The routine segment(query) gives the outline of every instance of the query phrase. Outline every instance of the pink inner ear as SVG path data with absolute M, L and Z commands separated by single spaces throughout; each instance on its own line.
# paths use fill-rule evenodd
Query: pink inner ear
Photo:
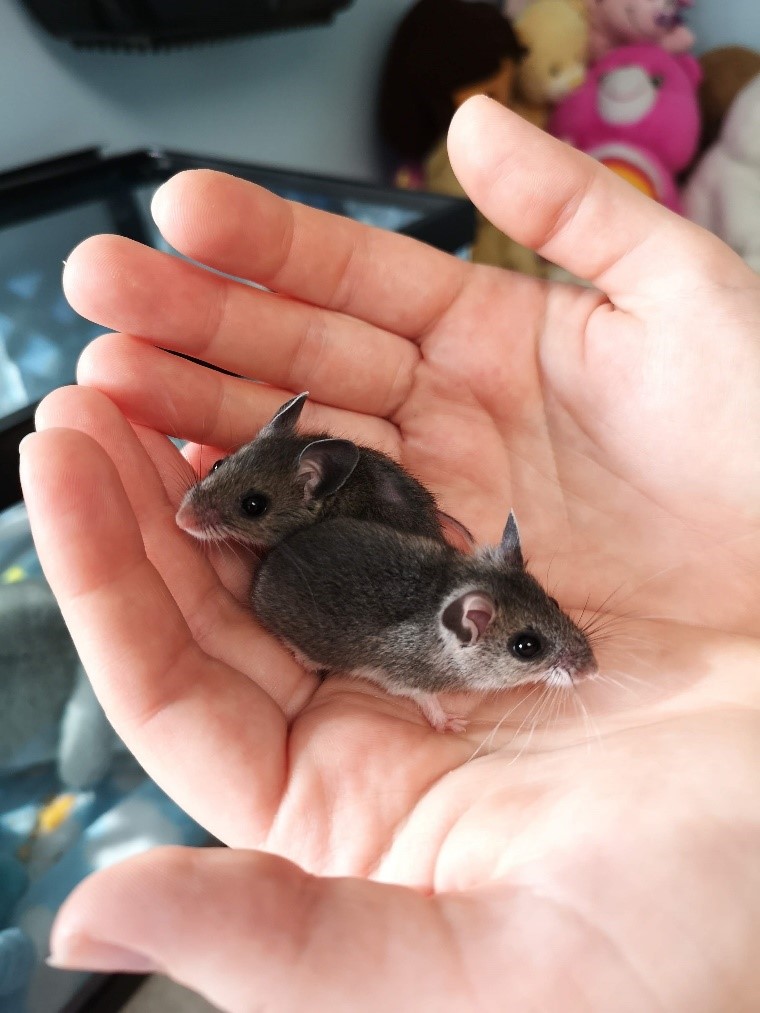
M 307 460 L 302 460 L 298 472 L 298 480 L 302 482 L 304 495 L 307 500 L 311 499 L 315 490 L 322 478 L 322 472 L 315 462 Z
M 471 632 L 471 643 L 476 643 L 484 634 L 493 619 L 494 613 L 493 601 L 482 595 L 473 594 L 466 597 L 464 604 L 462 624 Z

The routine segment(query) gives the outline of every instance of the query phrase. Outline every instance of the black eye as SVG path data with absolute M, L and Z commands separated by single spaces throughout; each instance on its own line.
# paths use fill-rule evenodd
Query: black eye
M 241 500 L 241 511 L 249 517 L 258 517 L 263 515 L 268 509 L 270 504 L 269 499 L 265 494 L 249 490 Z
M 540 654 L 543 650 L 543 643 L 540 637 L 532 631 L 526 630 L 514 636 L 510 641 L 508 646 L 511 652 L 520 660 L 531 660 Z
M 210 470 L 210 472 L 214 472 L 224 463 L 225 459 L 218 459 L 212 466 Z
M 550 597 L 549 599 L 551 603 L 557 607 L 558 608 L 560 608 L 559 603 L 554 597 Z
M 658 89 L 662 87 L 664 83 L 664 79 L 663 75 L 653 75 L 649 78 L 653 86 Z

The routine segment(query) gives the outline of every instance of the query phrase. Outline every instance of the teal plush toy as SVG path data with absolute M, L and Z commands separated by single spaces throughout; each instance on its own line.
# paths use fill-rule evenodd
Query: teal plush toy
M 0 585 L 0 771 L 12 773 L 55 758 L 61 781 L 66 788 L 74 790 L 91 787 L 108 772 L 117 739 L 91 688 L 52 592 L 42 580 L 21 580 Z
M 22 1013 L 25 1007 L 25 998 L 29 982 L 36 963 L 36 950 L 31 940 L 20 928 L 1 928 L 7 924 L 12 910 L 27 888 L 28 877 L 22 865 L 9 855 L 0 854 L 0 1009 L 5 1013 Z
M 36 950 L 31 940 L 20 928 L 8 928 L 0 932 L 0 1009 L 5 1013 L 26 1013 L 26 997 L 30 980 L 36 966 Z

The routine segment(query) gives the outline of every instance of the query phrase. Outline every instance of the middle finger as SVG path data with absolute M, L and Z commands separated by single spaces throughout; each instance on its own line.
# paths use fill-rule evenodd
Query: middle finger
M 96 236 L 84 241 L 69 255 L 63 277 L 65 294 L 76 311 L 103 326 L 137 335 L 153 344 L 207 361 L 234 373 L 291 390 L 309 389 L 317 401 L 348 410 L 358 410 L 386 418 L 395 412 L 408 393 L 420 354 L 415 344 L 365 322 L 253 287 L 119 236 Z

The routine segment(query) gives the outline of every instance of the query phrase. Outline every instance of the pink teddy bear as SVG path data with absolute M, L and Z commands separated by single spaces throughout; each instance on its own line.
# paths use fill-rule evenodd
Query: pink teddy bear
M 600 58 L 614 48 L 624 45 L 638 43 L 656 43 L 672 53 L 686 52 L 694 45 L 695 37 L 682 21 L 682 10 L 692 5 L 692 0 L 585 0 L 590 30 L 590 54 L 592 61 Z
M 551 133 L 594 157 L 650 196 L 676 211 L 682 210 L 674 177 L 694 158 L 699 140 L 700 120 L 697 92 L 701 71 L 697 60 L 689 54 L 672 55 L 656 45 L 638 45 L 617 48 L 590 68 L 584 84 L 568 96 L 556 107 L 548 128 Z

